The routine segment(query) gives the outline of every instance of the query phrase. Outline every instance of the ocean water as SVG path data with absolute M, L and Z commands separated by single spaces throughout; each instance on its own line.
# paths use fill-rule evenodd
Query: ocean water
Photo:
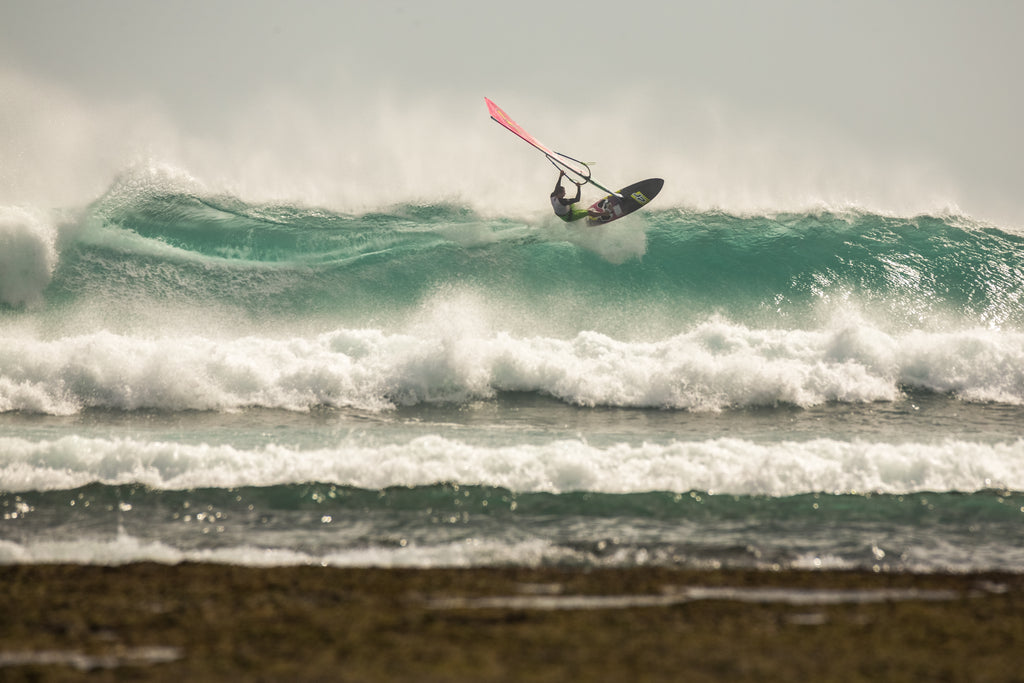
M 854 568 L 921 571 L 1024 570 L 1024 234 L 957 214 L 903 216 L 856 209 L 734 214 L 661 204 L 605 227 L 568 226 L 543 213 L 495 214 L 456 201 L 406 202 L 352 214 L 294 202 L 257 203 L 205 189 L 179 173 L 128 171 L 86 207 L 56 211 L 0 206 L 0 563 L 122 563 L 140 560 L 418 567 L 516 565 Z

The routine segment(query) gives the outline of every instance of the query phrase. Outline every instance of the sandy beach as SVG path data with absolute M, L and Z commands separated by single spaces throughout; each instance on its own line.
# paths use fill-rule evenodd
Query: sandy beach
M 817 572 L 691 571 L 653 568 L 624 570 L 502 569 L 344 569 L 315 567 L 257 568 L 210 564 L 165 565 L 142 563 L 122 566 L 30 565 L 0 567 L 0 677 L 4 680 L 278 680 L 409 681 L 838 680 L 1022 680 L 1021 647 L 1024 641 L 1024 579 L 1019 575 L 929 575 Z

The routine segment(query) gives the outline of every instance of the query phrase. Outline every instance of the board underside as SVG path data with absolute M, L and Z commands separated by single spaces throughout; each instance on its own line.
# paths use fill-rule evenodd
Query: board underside
M 589 209 L 605 209 L 605 215 L 598 218 L 587 218 L 587 225 L 599 225 L 608 223 L 623 217 L 641 208 L 651 201 L 662 190 L 664 180 L 656 177 L 636 182 L 618 191 L 619 196 L 609 195 L 594 203 Z

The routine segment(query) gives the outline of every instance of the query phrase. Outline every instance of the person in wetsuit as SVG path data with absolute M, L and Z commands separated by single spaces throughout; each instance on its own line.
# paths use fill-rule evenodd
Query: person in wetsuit
M 550 196 L 554 214 L 566 222 L 572 222 L 586 217 L 599 218 L 605 214 L 600 210 L 575 209 L 574 204 L 580 200 L 581 194 L 581 184 L 573 182 L 577 188 L 577 192 L 573 198 L 566 198 L 566 192 L 561 182 L 565 175 L 564 171 L 560 171 L 556 184 Z

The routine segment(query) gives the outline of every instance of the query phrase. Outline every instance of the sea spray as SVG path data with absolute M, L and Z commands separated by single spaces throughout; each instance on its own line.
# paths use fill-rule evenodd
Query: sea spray
M 45 288 L 49 283 L 58 259 L 56 229 L 49 219 L 38 212 L 18 207 L 0 206 L 0 305 L 20 307 L 41 302 Z

